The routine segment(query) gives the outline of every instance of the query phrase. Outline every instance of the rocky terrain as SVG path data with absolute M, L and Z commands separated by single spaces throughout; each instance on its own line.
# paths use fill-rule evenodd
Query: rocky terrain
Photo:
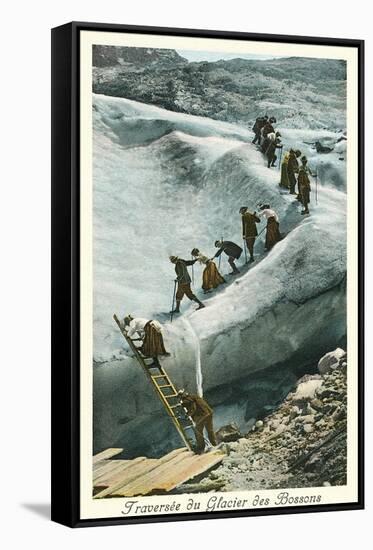
M 346 72 L 345 62 L 337 60 L 302 58 L 285 58 L 261 60 L 236 59 L 213 62 L 189 62 L 174 50 L 107 46 L 95 46 L 93 53 L 93 91 L 98 94 L 126 98 L 180 112 L 251 126 L 258 113 L 266 112 L 276 116 L 283 126 L 290 128 L 312 128 L 341 130 L 345 128 Z
M 222 447 L 226 449 L 227 456 L 220 467 L 212 472 L 197 484 L 184 485 L 179 492 L 220 490 L 224 491 L 326 486 L 345 485 L 346 481 L 347 449 L 346 445 L 347 435 L 347 354 L 338 348 L 322 357 L 318 365 L 318 374 L 302 376 L 294 389 L 274 412 L 262 419 L 257 420 L 250 432 L 243 436 L 231 429 L 226 431 L 225 439 L 238 439 L 234 442 L 222 443 Z

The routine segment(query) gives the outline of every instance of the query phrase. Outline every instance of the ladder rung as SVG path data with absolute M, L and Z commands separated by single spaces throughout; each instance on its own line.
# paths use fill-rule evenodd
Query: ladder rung
M 169 400 L 179 397 L 177 393 L 173 393 L 166 395 L 161 389 L 170 387 L 172 392 L 176 391 L 168 375 L 163 369 L 160 363 L 154 362 L 154 358 L 144 356 L 141 350 L 141 345 L 136 345 L 135 342 L 143 342 L 142 337 L 132 338 L 128 336 L 126 331 L 123 329 L 117 316 L 114 313 L 113 317 L 132 352 L 131 356 L 138 361 L 148 377 L 150 379 L 157 390 L 158 395 L 169 414 L 186 447 L 191 451 L 193 443 L 184 431 L 193 428 L 193 424 L 183 424 L 191 421 L 182 414 L 184 406 L 179 402 L 171 406 Z M 150 369 L 158 369 L 158 374 L 152 374 Z M 160 385 L 157 384 L 159 380 Z

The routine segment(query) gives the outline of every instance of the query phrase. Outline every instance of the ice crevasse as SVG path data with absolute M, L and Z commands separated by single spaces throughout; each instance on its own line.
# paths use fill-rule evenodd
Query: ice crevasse
M 280 193 L 278 169 L 267 169 L 263 155 L 251 144 L 252 132 L 240 126 L 173 112 L 128 100 L 95 95 L 93 104 L 94 136 L 93 196 L 94 276 L 94 438 L 96 451 L 108 446 L 129 446 L 129 442 L 140 436 L 142 443 L 131 447 L 132 451 L 164 449 L 164 440 L 171 441 L 172 428 L 164 420 L 161 408 L 142 372 L 131 357 L 112 317 L 114 312 L 121 316 L 128 314 L 160 319 L 164 326 L 164 340 L 171 355 L 162 362 L 177 386 L 196 392 L 203 379 L 203 391 L 222 412 L 229 397 L 229 418 L 220 413 L 220 421 L 241 420 L 242 410 L 236 407 L 233 388 L 257 372 L 291 364 L 308 365 L 346 338 L 346 196 L 340 163 L 331 156 L 328 170 L 337 174 L 330 186 L 327 179 L 320 182 L 317 205 L 312 193 L 309 217 L 300 216 L 300 204 L 291 195 Z M 257 240 L 255 250 L 257 260 L 249 269 L 243 266 L 243 255 L 238 262 L 242 274 L 205 298 L 200 291 L 202 267 L 194 266 L 195 288 L 207 308 L 197 312 L 193 303 L 182 301 L 182 316 L 171 323 L 164 314 L 171 308 L 174 272 L 167 256 L 175 254 L 188 259 L 194 246 L 209 256 L 215 254 L 214 241 L 221 237 L 242 244 L 239 207 L 245 205 L 254 210 L 259 202 L 269 203 L 279 215 L 281 232 L 287 236 L 268 253 L 264 251 L 264 231 Z M 301 131 L 281 129 L 284 143 L 302 139 Z M 312 167 L 318 164 L 316 152 L 302 145 Z M 155 430 L 149 430 L 149 417 L 160 419 Z M 231 270 L 223 256 L 220 269 L 224 275 Z M 305 141 L 310 141 L 310 130 L 305 130 Z M 315 140 L 324 132 L 313 130 Z M 196 356 L 200 359 L 200 370 L 196 371 Z M 264 226 L 264 221 L 258 225 L 259 232 Z

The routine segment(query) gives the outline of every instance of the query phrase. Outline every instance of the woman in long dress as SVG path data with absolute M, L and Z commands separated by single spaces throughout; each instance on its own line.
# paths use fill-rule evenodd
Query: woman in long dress
M 219 272 L 215 262 L 204 255 L 196 248 L 194 248 L 191 253 L 192 256 L 198 260 L 200 264 L 205 265 L 202 278 L 202 288 L 205 294 L 206 293 L 210 292 L 221 284 L 226 282 Z
M 270 208 L 270 205 L 263 205 L 260 207 L 261 213 L 260 211 L 259 216 L 264 216 L 267 220 L 266 235 L 265 246 L 266 250 L 270 250 L 274 245 L 282 239 L 279 229 L 279 219 L 276 212 Z
M 288 164 L 290 153 L 286 152 L 283 159 L 281 166 L 281 180 L 279 185 L 284 188 L 289 189 L 290 187 L 288 176 Z

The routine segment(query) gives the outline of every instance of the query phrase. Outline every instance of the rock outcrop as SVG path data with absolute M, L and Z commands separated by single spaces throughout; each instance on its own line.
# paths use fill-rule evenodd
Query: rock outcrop
M 265 489 L 328 486 L 342 485 L 346 484 L 347 466 L 347 354 L 339 349 L 332 353 L 339 356 L 338 363 L 333 370 L 324 374 L 302 378 L 294 389 L 277 409 L 261 421 L 257 422 L 250 432 L 236 442 L 225 444 L 228 455 L 219 468 L 212 472 L 206 480 L 207 486 L 211 480 L 220 485 L 220 490 L 227 491 L 243 489 Z M 187 484 L 183 488 L 187 493 Z M 203 491 L 203 481 L 201 485 Z

